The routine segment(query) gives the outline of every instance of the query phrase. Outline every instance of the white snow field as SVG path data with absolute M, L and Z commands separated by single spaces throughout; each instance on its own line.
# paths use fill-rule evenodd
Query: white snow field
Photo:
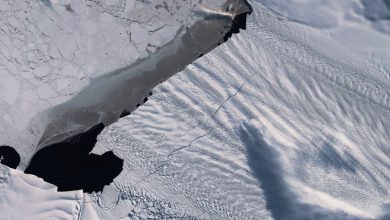
M 253 13 L 249 16 L 247 29 L 188 66 L 182 71 L 155 88 L 149 100 L 130 115 L 107 127 L 100 136 L 93 153 L 101 154 L 109 150 L 124 159 L 123 172 L 100 193 L 84 194 L 83 203 L 77 214 L 78 219 L 213 219 L 337 220 L 390 219 L 390 46 L 388 1 L 332 0 L 252 0 Z M 5 180 L 15 176 L 24 176 L 18 171 L 2 171 L 0 190 L 7 188 L 5 195 L 10 204 L 19 204 L 18 197 L 12 195 L 14 186 Z M 49 201 L 34 211 L 37 215 L 43 208 L 70 210 L 64 202 L 55 206 Z M 3 88 L 11 94 L 18 82 L 11 73 Z M 0 218 L 18 206 L 4 206 L 1 202 Z M 54 200 L 63 198 L 64 194 L 52 192 L 50 187 L 47 197 Z M 74 205 L 80 200 L 79 190 L 65 195 L 74 195 Z M 73 58 L 82 64 L 88 57 Z M 34 194 L 42 202 L 46 197 Z M 96 71 L 98 62 L 90 65 Z M 9 132 L 6 125 L 1 133 Z M 8 95 L 5 101 L 17 96 Z M 16 112 L 4 110 L 7 115 Z M 21 109 L 15 105 L 13 111 Z M 24 187 L 27 192 L 32 187 Z
M 171 204 L 158 212 L 162 217 L 171 212 L 178 217 L 201 219 L 274 219 L 278 220 L 325 219 L 389 219 L 390 189 L 390 82 L 389 73 L 383 61 L 389 52 L 390 37 L 377 29 L 355 8 L 363 6 L 357 1 L 352 1 L 357 5 L 353 8 L 344 1 L 268 1 L 250 1 L 255 12 L 250 16 L 247 30 L 192 64 L 183 71 L 156 88 L 151 100 L 134 113 L 107 128 L 100 137 L 98 145 L 102 152 L 106 149 L 112 149 L 118 155 L 123 155 L 125 162 L 123 173 L 96 198 L 96 205 L 104 219 L 115 219 L 126 210 L 130 210 L 127 219 L 138 217 L 155 216 L 154 204 Z M 302 10 L 300 23 L 289 14 L 281 15 L 283 7 Z M 338 19 L 334 26 L 320 25 L 327 20 Z M 310 13 L 315 13 L 316 23 L 309 17 Z M 106 199 L 115 192 L 116 199 Z M 300 7 L 293 3 L 300 3 L 308 7 Z M 278 2 L 277 8 L 268 10 Z M 369 52 L 359 52 L 360 48 Z
M 47 183 L 33 175 L 24 174 L 22 171 L 15 170 L 0 164 L 0 219 L 4 220 L 5 219 L 9 220 L 13 219 L 17 220 L 28 219 L 54 219 L 73 220 L 78 219 L 78 217 L 83 205 L 83 195 L 82 191 L 57 192 L 57 187 Z

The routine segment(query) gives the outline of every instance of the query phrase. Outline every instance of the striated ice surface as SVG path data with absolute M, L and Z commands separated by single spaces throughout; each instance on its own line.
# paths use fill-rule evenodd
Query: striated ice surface
M 122 207 L 137 199 L 153 202 L 170 203 L 174 213 L 185 218 L 210 219 L 274 219 L 278 220 L 325 219 L 388 219 L 390 196 L 390 135 L 390 81 L 389 74 L 381 60 L 356 52 L 356 48 L 344 43 L 340 37 L 332 35 L 321 27 L 296 22 L 271 10 L 261 1 L 250 1 L 255 11 L 250 17 L 247 31 L 233 37 L 233 39 L 190 65 L 183 71 L 155 89 L 154 94 L 149 101 L 133 114 L 108 127 L 100 137 L 97 153 L 112 150 L 119 155 L 124 155 L 124 170 L 99 198 L 105 199 L 106 193 L 116 191 L 117 203 L 96 203 L 96 207 L 102 207 L 107 219 L 114 219 L 120 213 L 124 219 L 131 219 L 135 214 L 131 211 L 126 215 L 117 210 L 130 210 Z M 376 29 L 365 30 L 366 26 L 360 28 L 375 37 L 379 34 Z M 376 42 L 366 42 L 367 50 L 369 45 Z M 286 6 L 286 1 L 279 1 Z
M 122 110 L 133 110 L 136 106 L 155 85 L 184 68 L 189 62 L 217 46 L 217 42 L 228 32 L 235 15 L 250 11 L 246 2 L 241 0 L 214 1 L 208 0 L 169 1 L 111 0 L 101 1 L 71 0 L 17 1 L 5 0 L 0 3 L 0 109 L 2 113 L 0 117 L 0 139 L 2 145 L 10 145 L 17 149 L 22 158 L 22 168 L 26 166 L 33 153 L 45 146 L 62 140 L 77 133 L 84 131 L 102 121 L 107 125 L 117 120 Z M 167 68 L 167 64 L 159 65 L 159 61 L 164 57 L 172 56 L 180 48 L 186 33 L 188 38 L 198 40 L 198 44 L 191 44 L 193 48 L 187 48 L 190 59 L 182 55 L 184 61 L 168 65 L 170 71 L 152 72 L 148 75 L 143 73 L 154 68 Z M 138 83 L 141 79 L 135 79 L 138 74 L 150 81 L 147 85 Z M 210 24 L 208 30 L 202 28 L 206 23 Z M 200 31 L 208 35 L 195 34 Z
M 300 23 L 316 29 L 320 29 L 323 33 L 329 36 L 340 44 L 352 51 L 355 57 L 359 56 L 366 60 L 383 68 L 390 72 L 390 53 L 388 49 L 390 46 L 389 36 L 390 32 L 390 2 L 387 0 L 352 0 L 334 1 L 312 0 L 289 0 L 287 4 L 285 0 L 257 0 L 279 15 L 290 22 Z
M 252 0 L 253 13 L 249 18 L 248 29 L 191 64 L 179 73 L 155 88 L 149 100 L 130 115 L 107 127 L 100 136 L 93 153 L 100 154 L 110 150 L 124 159 L 123 172 L 100 193 L 84 194 L 82 208 L 78 210 L 79 219 L 231 219 L 319 220 L 372 219 L 386 220 L 390 218 L 390 74 L 388 68 L 388 52 L 389 36 L 386 31 L 388 1 L 366 0 L 327 1 L 315 0 L 285 1 Z M 22 87 L 21 82 L 10 73 L 1 87 L 4 102 L 11 102 L 20 96 L 12 95 Z M 66 6 L 69 2 L 45 1 L 43 5 L 51 10 L 62 7 L 63 13 L 77 11 L 75 6 Z M 221 15 L 220 10 L 198 7 L 193 16 Z M 116 1 L 102 1 L 97 8 L 105 6 L 114 11 Z M 11 120 L 0 134 L 12 134 Z M 134 1 L 136 5 L 150 5 L 152 1 Z M 13 189 L 9 183 L 2 186 Z

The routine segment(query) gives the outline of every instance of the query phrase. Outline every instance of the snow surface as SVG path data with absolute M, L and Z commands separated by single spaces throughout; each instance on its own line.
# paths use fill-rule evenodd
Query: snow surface
M 197 61 L 156 89 L 150 101 L 133 114 L 110 126 L 100 137 L 101 153 L 110 148 L 118 155 L 124 155 L 125 165 L 122 173 L 109 188 L 115 188 L 118 200 L 114 203 L 97 203 L 96 208 L 103 207 L 104 219 L 115 219 L 124 209 L 130 210 L 129 217 L 140 216 L 139 212 L 126 204 L 132 201 L 152 215 L 146 203 L 170 203 L 172 212 L 185 218 L 220 219 L 387 219 L 390 200 L 390 119 L 390 85 L 389 74 L 380 58 L 371 57 L 357 52 L 355 48 L 323 26 L 307 25 L 270 10 L 264 2 L 251 1 L 255 13 L 250 18 L 247 30 Z M 383 37 L 382 50 L 388 43 L 388 36 L 366 26 L 356 24 L 353 30 L 343 29 L 356 39 L 379 36 Z M 331 2 L 346 11 L 343 1 L 317 1 L 318 6 Z M 363 46 L 373 51 L 377 51 L 376 42 L 368 41 Z M 358 35 L 354 30 L 363 31 L 367 36 Z M 281 0 L 279 4 L 293 6 Z M 310 7 L 311 11 L 321 7 Z M 105 198 L 105 190 L 101 196 Z
M 248 29 L 192 64 L 184 70 L 156 88 L 150 100 L 131 115 L 108 127 L 100 136 L 94 153 L 102 153 L 110 149 L 124 158 L 124 171 L 102 193 L 86 194 L 84 200 L 83 219 L 138 219 L 155 218 L 214 219 L 274 219 L 278 220 L 325 219 L 376 219 L 385 220 L 390 218 L 390 75 L 388 69 L 388 50 L 389 38 L 385 30 L 387 19 L 371 19 L 367 14 L 372 12 L 364 1 L 279 0 L 269 1 L 252 0 L 253 11 L 248 25 Z M 20 86 L 17 81 L 10 80 L 16 87 Z M 12 102 L 14 96 L 8 96 L 7 101 Z
M 32 155 L 42 147 L 70 136 L 75 133 L 84 131 L 102 121 L 107 125 L 115 121 L 124 109 L 133 110 L 136 105 L 155 84 L 144 85 L 138 82 L 145 79 L 132 79 L 155 66 L 162 68 L 159 64 L 160 56 L 174 54 L 181 43 L 180 38 L 199 27 L 198 22 L 207 20 L 213 31 L 222 34 L 228 32 L 233 16 L 245 10 L 244 0 L 224 1 L 205 0 L 173 1 L 110 0 L 102 1 L 58 0 L 54 1 L 26 0 L 19 1 L 5 0 L 0 2 L 0 75 L 1 79 L 0 86 L 0 136 L 1 144 L 15 147 L 22 159 L 21 168 L 25 168 Z M 204 53 L 213 48 L 197 48 L 200 44 L 193 44 L 193 51 L 187 51 L 195 59 L 199 53 Z M 175 70 L 168 72 L 172 75 L 184 68 L 189 63 L 169 64 Z M 202 43 L 217 43 L 216 35 L 204 36 Z M 128 85 L 127 91 L 114 91 L 116 88 L 129 81 L 133 84 Z M 158 82 L 167 78 L 167 73 L 163 72 L 164 78 L 156 72 L 153 78 Z M 112 94 L 121 94 L 111 103 L 114 107 L 106 103 L 104 99 L 111 99 Z M 151 57 L 157 61 L 141 62 Z M 87 93 L 91 95 L 80 100 L 80 96 Z M 175 44 L 173 48 L 165 48 L 171 44 Z M 93 85 L 101 88 L 92 90 Z M 209 32 L 202 30 L 202 34 Z M 194 34 L 194 38 L 201 36 Z M 133 86 L 138 83 L 138 87 Z
M 29 219 L 33 220 L 52 219 L 74 220 L 78 219 L 79 214 L 83 204 L 83 195 L 82 191 L 61 192 L 57 192 L 57 187 L 45 182 L 35 176 L 26 174 L 20 171 L 9 168 L 0 164 L 0 220 L 16 220 Z
M 359 56 L 363 59 L 372 62 L 373 64 L 390 71 L 390 42 L 389 38 L 390 32 L 390 2 L 387 0 L 348 0 L 338 1 L 316 0 L 257 0 L 284 18 L 290 21 L 303 24 L 317 29 L 321 29 L 324 34 L 328 35 L 333 39 L 353 53 L 355 58 Z

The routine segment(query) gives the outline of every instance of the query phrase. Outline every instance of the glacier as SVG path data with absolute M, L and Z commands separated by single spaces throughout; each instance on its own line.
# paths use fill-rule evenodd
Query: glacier
M 211 50 L 226 39 L 226 35 L 231 36 L 231 31 L 236 31 L 236 16 L 250 12 L 250 7 L 246 1 L 239 0 L 215 1 L 173 1 L 168 4 L 164 1 L 137 1 L 133 0 L 107 1 L 80 1 L 76 0 L 42 1 L 26 1 L 16 2 L 9 0 L 1 2 L 0 8 L 2 12 L 1 59 L 1 108 L 4 113 L 0 119 L 0 144 L 14 147 L 21 156 L 21 169 L 25 168 L 34 153 L 46 146 L 65 140 L 100 123 L 108 125 L 117 120 L 123 111 L 133 111 L 142 101 L 152 88 L 178 72 L 195 59 Z
M 104 218 L 113 220 L 125 202 L 133 201 L 148 213 L 148 202 L 169 202 L 175 213 L 186 218 L 218 219 L 388 219 L 390 181 L 389 136 L 389 72 L 384 61 L 387 54 L 370 56 L 380 49 L 383 53 L 390 39 L 361 13 L 364 9 L 352 11 L 341 2 L 328 2 L 339 7 L 340 11 L 335 11 L 331 6 L 328 12 L 353 14 L 355 18 L 343 17 L 338 26 L 328 27 L 310 24 L 311 17 L 304 17 L 299 23 L 289 14 L 285 14 L 263 1 L 250 1 L 254 11 L 249 18 L 247 30 L 190 65 L 183 71 L 158 87 L 148 102 L 133 114 L 108 127 L 99 138 L 97 153 L 112 150 L 119 155 L 124 155 L 124 170 L 107 190 L 109 194 L 114 190 L 119 199 L 114 203 L 102 201 L 95 206 L 106 209 Z M 307 13 L 315 13 L 326 1 L 279 1 L 280 5 L 294 7 L 295 2 L 317 3 L 316 7 L 305 8 Z M 139 217 L 141 213 L 136 209 L 129 213 L 130 218 Z M 365 50 L 371 49 L 372 53 L 358 52 L 359 46 Z M 375 46 L 379 39 L 381 43 L 382 48 Z M 350 35 L 338 34 L 349 31 Z M 369 37 L 377 41 L 368 41 Z M 106 198 L 104 190 L 101 195 Z
M 340 220 L 349 219 L 359 220 L 372 219 L 386 220 L 390 218 L 390 105 L 389 45 L 387 0 L 356 0 L 334 1 L 312 0 L 287 1 L 250 0 L 253 12 L 248 18 L 247 29 L 190 64 L 186 68 L 153 89 L 153 95 L 133 112 L 107 127 L 100 135 L 92 153 L 100 155 L 112 151 L 124 160 L 123 172 L 101 192 L 87 193 L 69 191 L 78 195 L 73 201 L 83 205 L 75 213 L 74 219 L 259 219 L 291 220 L 312 219 Z M 197 9 L 195 15 L 212 14 L 219 10 Z M 16 175 L 28 175 L 12 170 L 10 175 L 2 175 L 0 180 L 7 180 Z M 62 1 L 51 1 L 50 8 L 59 8 Z M 15 89 L 10 80 L 5 86 L 8 92 Z M 63 194 L 47 191 L 59 199 Z M 35 195 L 44 202 L 48 197 Z M 14 133 L 4 128 L 1 133 Z M 118 1 L 103 1 L 115 5 Z M 11 184 L 3 183 L 7 187 L 12 188 Z

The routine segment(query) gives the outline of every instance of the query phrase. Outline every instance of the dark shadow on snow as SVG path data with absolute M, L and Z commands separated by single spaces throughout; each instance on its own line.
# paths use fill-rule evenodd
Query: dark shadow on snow
M 97 141 L 97 136 L 104 128 L 104 124 L 98 124 L 86 132 L 79 134 L 63 142 L 46 147 L 39 151 L 35 154 L 24 173 L 33 174 L 44 179 L 44 180 L 57 186 L 59 191 L 77 190 L 82 189 L 86 192 L 101 191 L 105 185 L 110 184 L 113 180 L 122 170 L 123 160 L 114 155 L 112 151 L 104 153 L 102 156 L 90 153 L 93 149 Z
M 41 2 L 47 6 L 47 7 L 52 8 L 53 6 L 50 0 L 41 0 Z
M 362 0 L 362 3 L 364 7 L 364 15 L 368 20 L 373 21 L 390 20 L 390 0 Z
M 259 182 L 261 186 L 266 204 L 267 209 L 275 220 L 310 220 L 314 219 L 319 220 L 360 220 L 366 218 L 351 216 L 341 211 L 335 211 L 327 210 L 319 206 L 302 203 L 295 192 L 292 191 L 285 179 L 283 172 L 284 172 L 279 162 L 280 158 L 276 149 L 268 144 L 263 138 L 263 136 L 255 122 L 252 121 L 244 123 L 240 126 L 239 133 L 240 138 L 246 147 L 247 153 L 248 164 L 254 176 Z

